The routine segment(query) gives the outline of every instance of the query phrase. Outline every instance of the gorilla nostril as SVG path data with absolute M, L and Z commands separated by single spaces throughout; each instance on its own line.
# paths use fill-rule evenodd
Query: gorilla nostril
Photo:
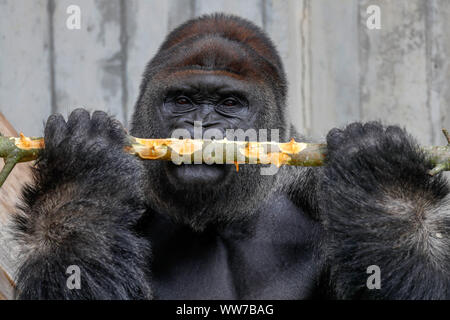
M 206 139 L 211 139 L 220 140 L 224 138 L 224 130 L 220 128 L 209 128 L 211 129 L 206 129 L 203 133 L 203 138 Z
M 219 121 L 207 121 L 202 123 L 203 127 L 203 128 L 207 129 L 215 127 L 215 128 L 219 128 L 223 127 L 222 123 Z
M 220 127 L 222 123 L 220 121 L 214 120 L 213 121 L 209 120 L 200 120 L 186 119 L 182 122 L 187 125 L 204 129 L 212 127 Z

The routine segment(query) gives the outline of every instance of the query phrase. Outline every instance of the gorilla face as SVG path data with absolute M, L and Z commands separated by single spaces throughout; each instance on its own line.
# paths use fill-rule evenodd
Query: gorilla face
M 248 21 L 233 16 L 211 15 L 189 21 L 169 34 L 159 51 L 146 67 L 133 119 L 131 135 L 143 138 L 157 138 L 180 137 L 178 130 L 184 129 L 183 137 L 199 139 L 224 138 L 236 140 L 227 130 L 279 129 L 281 141 L 287 138 L 287 127 L 284 116 L 285 108 L 286 86 L 284 71 L 279 57 L 271 42 L 260 29 Z M 147 193 L 150 206 L 156 211 L 167 215 L 198 230 L 204 229 L 207 225 L 243 219 L 255 211 L 267 197 L 274 185 L 275 176 L 260 176 L 259 167 L 252 165 L 242 165 L 237 173 L 234 165 L 178 164 L 160 161 L 144 161 L 148 178 Z M 201 122 L 200 136 L 194 134 L 194 124 L 197 120 Z
M 222 139 L 226 137 L 231 138 L 231 133 L 238 129 L 246 130 L 255 127 L 255 115 L 261 106 L 257 106 L 243 87 L 241 81 L 222 75 L 217 75 L 210 72 L 199 71 L 195 72 L 191 71 L 188 75 L 180 76 L 178 83 L 168 87 L 162 103 L 158 109 L 162 122 L 162 131 L 169 137 L 178 138 L 176 132 L 186 132 L 190 138 L 194 138 L 194 123 L 197 121 L 201 123 L 201 127 L 197 129 L 197 135 L 201 133 L 200 139 Z M 167 169 L 169 181 L 174 184 L 183 184 L 188 186 L 201 185 L 207 185 L 210 189 L 227 181 L 227 177 L 234 171 L 234 166 L 198 164 L 190 164 L 176 165 L 172 163 L 167 163 Z

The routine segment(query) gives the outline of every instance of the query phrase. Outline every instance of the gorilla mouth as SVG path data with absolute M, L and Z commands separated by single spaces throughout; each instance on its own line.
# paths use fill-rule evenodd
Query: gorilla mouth
M 213 187 L 224 183 L 230 171 L 229 166 L 214 164 L 210 165 L 204 164 L 188 164 L 176 165 L 169 162 L 167 165 L 169 180 L 176 185 L 193 186 L 201 187 L 207 185 Z

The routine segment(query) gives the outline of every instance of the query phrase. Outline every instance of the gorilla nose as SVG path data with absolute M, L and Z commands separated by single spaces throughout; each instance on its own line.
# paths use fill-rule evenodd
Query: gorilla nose
M 208 128 L 203 131 L 203 138 L 206 139 L 210 139 L 215 138 L 213 139 L 219 140 L 223 139 L 225 136 L 225 131 L 223 128 L 219 127 L 210 127 L 212 128 Z
M 195 121 L 195 125 L 193 121 L 185 121 L 183 125 L 179 126 L 174 130 L 172 132 L 172 137 L 176 138 L 180 137 L 196 139 L 209 139 L 213 137 L 215 139 L 223 139 L 225 136 L 225 129 L 220 122 L 216 121 L 207 122 Z M 186 136 L 186 132 L 187 132 L 189 136 Z

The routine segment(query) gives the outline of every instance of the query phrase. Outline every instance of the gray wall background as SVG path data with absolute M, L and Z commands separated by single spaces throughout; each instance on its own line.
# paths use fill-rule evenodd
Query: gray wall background
M 444 144 L 441 127 L 450 127 L 450 0 L 186 0 L 0 0 L 0 109 L 16 128 L 28 135 L 43 135 L 43 122 L 51 113 L 59 112 L 65 115 L 75 107 L 83 106 L 91 110 L 102 109 L 114 114 L 125 123 L 131 116 L 144 66 L 156 51 L 168 31 L 190 18 L 206 13 L 221 11 L 237 14 L 253 21 L 267 31 L 277 46 L 284 61 L 289 80 L 289 112 L 291 121 L 303 132 L 319 140 L 333 127 L 344 125 L 352 121 L 380 119 L 387 123 L 403 125 L 424 144 Z M 381 30 L 370 30 L 366 27 L 367 7 L 373 3 L 381 7 Z M 81 30 L 66 29 L 67 7 L 73 4 L 81 7 Z

